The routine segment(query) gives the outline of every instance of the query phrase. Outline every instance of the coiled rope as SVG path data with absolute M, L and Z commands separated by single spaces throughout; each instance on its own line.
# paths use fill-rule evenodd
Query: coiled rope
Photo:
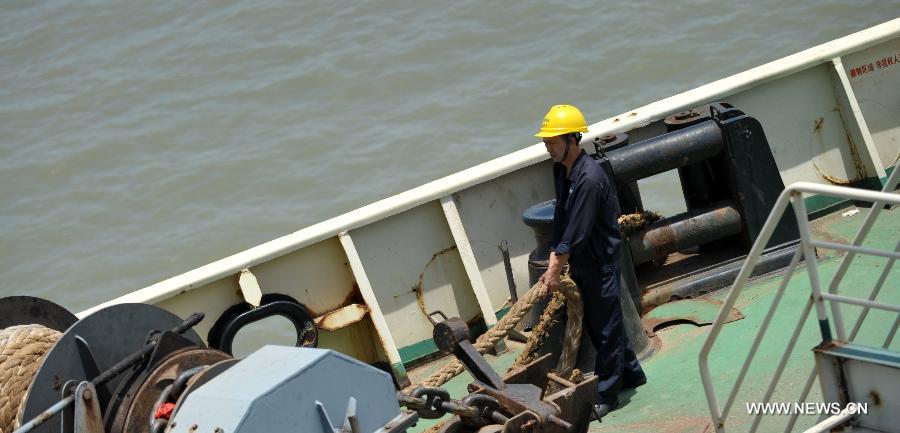
M 18 325 L 0 330 L 0 433 L 11 433 L 19 427 L 21 423 L 22 414 L 28 391 L 34 377 L 46 356 L 62 335 L 60 332 L 37 324 Z

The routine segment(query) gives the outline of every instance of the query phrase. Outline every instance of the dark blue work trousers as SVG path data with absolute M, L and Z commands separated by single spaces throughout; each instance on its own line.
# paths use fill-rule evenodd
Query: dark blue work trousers
M 616 268 L 613 272 L 598 273 L 586 275 L 577 275 L 573 272 L 572 278 L 579 287 L 584 306 L 584 320 L 583 327 L 586 331 L 596 350 L 595 373 L 599 379 L 598 384 L 599 403 L 614 404 L 617 400 L 617 396 L 624 383 L 633 383 L 645 377 L 635 354 L 629 344 L 625 330 L 620 299 L 619 272 Z

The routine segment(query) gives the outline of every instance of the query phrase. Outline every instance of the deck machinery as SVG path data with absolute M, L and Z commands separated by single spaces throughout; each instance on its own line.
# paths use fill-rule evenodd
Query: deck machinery
M 389 373 L 332 350 L 303 347 L 266 346 L 240 360 L 220 350 L 207 347 L 192 328 L 204 319 L 203 313 L 195 313 L 183 320 L 167 310 L 147 304 L 117 304 L 97 311 L 80 320 L 60 306 L 39 298 L 19 296 L 0 298 L 0 329 L 23 325 L 40 325 L 62 333 L 39 365 L 25 396 L 7 396 L 13 401 L 24 401 L 19 415 L 23 423 L 14 433 L 267 433 L 278 432 L 377 433 L 405 432 L 420 419 L 454 415 L 441 431 L 465 433 L 485 432 L 582 433 L 587 430 L 590 409 L 596 394 L 596 377 L 573 383 L 550 373 L 549 355 L 500 377 L 471 345 L 467 323 L 454 317 L 436 324 L 433 337 L 441 349 L 456 356 L 476 378 L 468 395 L 456 401 L 442 388 L 417 388 L 410 392 L 398 392 Z M 554 393 L 543 396 L 548 381 L 555 381 Z
M 49 351 L 33 378 L 21 414 L 22 424 L 16 433 L 230 433 L 273 432 L 374 433 L 403 432 L 418 420 L 417 413 L 400 408 L 393 382 L 388 373 L 334 351 L 312 348 L 265 346 L 240 361 L 219 350 L 208 348 L 191 328 L 203 319 L 203 314 L 195 313 L 184 320 L 161 308 L 144 304 L 120 304 L 108 307 L 79 320 L 61 307 L 42 299 L 26 297 L 0 298 L 1 328 L 19 325 L 39 324 L 61 332 L 61 337 Z
M 665 133 L 630 144 L 628 134 L 613 134 L 596 138 L 593 142 L 595 152 L 592 156 L 604 169 L 616 186 L 619 206 L 622 214 L 642 212 L 645 208 L 636 181 L 671 170 L 678 171 L 686 207 L 686 212 L 659 220 L 627 236 L 621 249 L 622 301 L 629 336 L 636 352 L 641 353 L 650 344 L 640 323 L 640 314 L 669 300 L 694 297 L 727 286 L 736 276 L 741 260 L 753 244 L 784 185 L 762 127 L 758 121 L 727 103 L 716 103 L 675 114 L 665 119 Z M 529 256 L 529 272 L 533 284 L 547 267 L 553 215 L 553 200 L 530 207 L 523 214 L 523 221 L 534 230 L 537 246 Z M 799 236 L 794 215 L 786 214 L 779 223 L 757 272 L 762 273 L 786 266 L 795 250 Z M 662 264 L 671 253 L 690 251 L 690 257 L 668 271 Z M 674 281 L 663 288 L 664 294 L 649 293 L 644 289 L 665 280 Z M 533 321 L 540 315 L 539 311 L 532 316 Z M 658 266 L 647 266 L 655 261 Z

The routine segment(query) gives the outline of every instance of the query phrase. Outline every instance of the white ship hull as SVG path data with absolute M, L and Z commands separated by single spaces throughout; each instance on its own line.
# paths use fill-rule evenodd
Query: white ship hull
M 320 319 L 319 346 L 337 350 L 369 363 L 388 362 L 397 374 L 404 374 L 403 364 L 433 352 L 432 327 L 424 312 L 437 310 L 468 320 L 482 316 L 489 327 L 509 299 L 506 274 L 498 245 L 508 243 L 513 272 L 520 293 L 528 288 L 527 256 L 534 246 L 533 232 L 520 221 L 523 209 L 553 197 L 549 160 L 542 144 L 537 144 L 314 225 L 123 296 L 79 313 L 80 318 L 107 305 L 129 302 L 157 304 L 183 317 L 200 310 L 208 316 L 196 329 L 202 337 L 227 308 L 242 301 L 257 302 L 260 293 L 281 293 L 295 298 Z M 662 119 L 674 113 L 715 101 L 726 101 L 761 121 L 785 185 L 800 181 L 841 184 L 883 180 L 900 155 L 900 18 L 593 124 L 583 143 L 603 134 L 628 132 L 633 142 L 665 132 Z M 813 196 L 807 201 L 811 213 L 835 203 Z

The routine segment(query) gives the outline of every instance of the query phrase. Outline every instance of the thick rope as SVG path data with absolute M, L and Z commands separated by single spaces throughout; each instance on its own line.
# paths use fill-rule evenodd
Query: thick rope
M 0 330 L 0 433 L 11 433 L 20 426 L 22 413 L 28 390 L 34 376 L 41 365 L 46 355 L 61 336 L 60 332 L 38 325 L 31 325 L 19 325 Z
M 560 282 L 559 291 L 555 293 L 544 313 L 535 327 L 525 347 L 508 371 L 529 363 L 536 359 L 541 347 L 550 335 L 550 330 L 562 317 L 562 307 L 566 306 L 566 323 L 563 346 L 555 371 L 557 375 L 565 379 L 571 378 L 577 360 L 582 333 L 583 306 L 579 289 L 572 279 L 565 275 Z M 554 381 L 549 381 L 545 395 L 552 394 L 561 388 Z
M 568 275 L 564 275 L 561 279 L 558 292 L 554 294 L 551 300 L 534 329 L 524 348 L 508 371 L 531 362 L 536 359 L 539 350 L 549 336 L 550 330 L 555 323 L 562 319 L 561 311 L 562 307 L 566 307 L 567 317 L 574 319 L 566 321 L 563 349 L 556 371 L 562 378 L 569 375 L 576 362 L 582 333 L 583 305 L 578 287 Z
M 498 321 L 494 327 L 485 333 L 478 337 L 474 345 L 478 352 L 483 354 L 496 345 L 498 341 L 506 336 L 509 330 L 513 328 L 532 307 L 538 301 L 537 290 L 539 282 L 529 289 L 527 293 L 514 304 L 506 315 Z M 466 369 L 458 360 L 454 359 L 445 365 L 420 384 L 412 385 L 404 390 L 408 392 L 416 386 L 436 387 L 442 385 Z
M 560 377 L 568 378 L 572 372 L 577 361 L 578 353 L 582 335 L 582 322 L 584 313 L 582 300 L 578 287 L 571 278 L 566 277 L 561 280 L 559 288 L 560 292 L 562 292 L 566 299 L 567 319 L 565 331 L 565 338 L 561 355 L 557 365 L 556 372 Z
M 537 352 L 548 336 L 549 330 L 554 321 L 559 320 L 558 313 L 565 304 L 568 320 L 567 319 L 563 349 L 556 369 L 557 375 L 578 384 L 584 379 L 580 370 L 574 368 L 577 358 L 582 332 L 583 305 L 578 287 L 568 275 L 564 275 L 561 279 L 558 292 L 553 293 L 551 300 L 526 344 L 526 348 L 519 355 L 508 371 L 531 362 L 536 358 Z M 513 328 L 538 300 L 537 289 L 542 283 L 537 283 L 525 294 L 497 324 L 492 330 L 480 336 L 475 345 L 480 353 L 484 353 L 500 339 L 505 337 L 509 329 Z M 466 369 L 455 358 L 420 384 L 408 387 L 403 391 L 408 392 L 416 386 L 440 386 Z M 558 390 L 554 381 L 548 381 L 545 395 L 549 395 Z M 447 421 L 434 424 L 426 433 L 435 433 L 441 430 Z M 483 339 L 494 343 L 479 346 Z M 494 330 L 496 335 L 486 336 Z
M 564 377 L 570 374 L 577 360 L 578 348 L 581 337 L 581 320 L 583 316 L 583 310 L 580 294 L 576 285 L 567 275 L 561 279 L 559 290 L 567 301 L 567 314 L 574 319 L 567 322 L 564 348 L 557 370 L 558 374 Z M 483 354 L 495 346 L 500 339 L 504 338 L 507 334 L 538 301 L 538 289 L 541 283 L 536 283 L 528 292 L 513 305 L 508 313 L 490 330 L 479 337 L 474 344 L 478 352 Z M 436 387 L 442 385 L 465 370 L 464 366 L 457 360 L 453 359 L 419 384 L 412 385 L 404 390 L 408 392 L 416 386 Z M 520 355 L 512 367 L 523 365 L 530 361 Z M 533 345 L 532 340 L 536 339 L 536 331 L 528 343 Z
M 533 326 L 531 333 L 523 349 L 519 354 L 513 364 L 507 371 L 507 374 L 514 369 L 532 362 L 539 357 L 540 350 L 550 337 L 551 330 L 560 321 L 564 319 L 563 313 L 563 309 L 566 305 L 565 295 L 562 292 L 558 291 L 553 293 L 551 298 L 538 320 L 537 324 Z

